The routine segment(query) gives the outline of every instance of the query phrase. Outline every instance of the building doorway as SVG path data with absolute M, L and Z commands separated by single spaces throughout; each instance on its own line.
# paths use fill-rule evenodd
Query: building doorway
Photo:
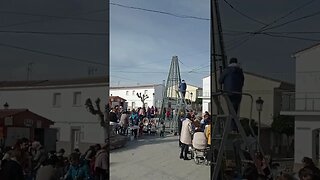
M 74 149 L 79 148 L 80 144 L 80 127 L 72 127 L 71 130 L 71 152 L 75 151 L 74 150 Z

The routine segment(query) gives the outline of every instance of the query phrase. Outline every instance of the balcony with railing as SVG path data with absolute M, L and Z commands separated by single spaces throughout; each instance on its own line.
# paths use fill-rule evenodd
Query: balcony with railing
M 320 93 L 312 93 L 292 92 L 284 92 L 282 93 L 281 110 L 283 112 L 320 112 Z
M 199 92 L 198 97 L 201 98 L 210 98 L 210 91 L 199 91 L 198 94 Z

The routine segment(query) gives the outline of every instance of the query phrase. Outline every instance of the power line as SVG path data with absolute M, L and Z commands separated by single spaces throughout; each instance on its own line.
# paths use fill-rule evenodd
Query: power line
M 273 26 L 269 28 L 264 29 L 263 31 L 264 31 L 277 28 L 281 27 L 288 24 L 302 20 L 308 18 L 313 17 L 319 15 L 320 15 L 320 11 L 316 11 L 318 12 L 315 12 L 311 14 L 301 17 L 294 19 L 278 25 Z
M 231 46 L 226 49 L 230 51 L 242 45 L 251 39 L 253 36 L 247 35 L 249 36 L 243 37 L 241 41 L 237 43 L 235 43 Z
M 232 9 L 239 14 L 248 19 L 252 21 L 263 25 L 267 25 L 267 24 L 261 21 L 256 19 L 249 16 L 237 9 L 230 3 L 226 0 L 223 1 L 228 4 L 229 8 L 230 6 L 231 8 Z
M 270 23 L 264 26 L 263 27 L 256 30 L 252 33 L 248 37 L 243 39 L 242 41 L 241 39 L 241 42 L 234 46 L 228 49 L 228 50 L 232 50 L 242 45 L 247 42 L 255 36 L 255 35 L 264 31 L 267 30 L 267 26 L 268 27 L 287 17 L 297 11 L 307 6 L 308 5 L 309 5 L 315 1 L 316 0 L 312 0 L 310 1 L 309 1 L 296 8 L 295 8 L 284 15 L 276 19 Z
M 278 32 L 270 32 L 266 31 L 265 33 L 272 34 L 320 34 L 320 31 L 291 31 L 283 32 L 285 31 L 280 32 L 276 31 Z
M 261 33 L 261 34 L 273 37 L 287 38 L 291 39 L 302 40 L 309 41 L 320 42 L 320 39 L 313 39 L 309 38 L 297 37 L 292 36 L 278 35 L 266 33 Z
M 263 29 L 272 25 L 285 18 L 297 11 L 311 4 L 317 0 L 311 0 L 307 2 L 290 11 L 283 16 L 280 17 L 276 19 L 272 22 L 264 27 L 263 28 Z
M 0 26 L 0 28 L 4 28 L 9 27 L 17 26 L 30 24 L 42 22 L 44 22 L 47 20 L 41 19 L 39 20 L 35 20 L 22 22 L 10 24 L 8 25 L 4 25 Z M 103 8 L 105 9 L 102 9 L 91 11 L 86 12 L 82 13 L 73 14 L 73 16 L 77 16 L 91 14 L 102 12 L 104 12 L 109 9 Z M 64 19 L 71 18 L 69 17 L 61 18 L 63 17 L 57 19 Z M 77 17 L 70 17 L 72 18 L 76 18 Z M 104 21 L 105 23 L 108 21 Z
M 4 11 L 0 11 L 0 13 L 4 14 L 8 14 L 23 15 L 31 16 L 42 17 L 50 18 L 63 19 L 79 20 L 81 21 L 98 22 L 106 22 L 105 20 L 101 20 L 91 19 L 75 17 L 58 16 L 53 15 L 39 14 L 30 13 L 22 12 L 18 12 Z M 106 10 L 105 8 L 104 11 Z
M 108 64 L 92 61 L 84 59 L 78 58 L 73 57 L 69 56 L 62 55 L 49 52 L 47 52 L 31 49 L 17 46 L 3 43 L 0 43 L 0 46 L 16 49 L 17 49 L 33 53 L 45 55 L 55 57 L 64 58 L 62 59 L 67 59 L 83 63 L 99 65 L 103 66 L 107 66 L 108 68 Z
M 320 32 L 320 31 L 263 31 L 263 33 L 276 34 L 319 34 Z M 238 30 L 225 30 L 225 32 L 230 32 L 228 33 L 223 33 L 229 35 L 233 35 L 238 36 L 236 35 L 252 34 L 262 34 L 259 32 L 248 31 Z
M 149 12 L 163 14 L 173 16 L 179 18 L 183 18 L 194 19 L 207 21 L 211 20 L 208 18 L 198 17 L 196 16 L 182 15 L 172 13 L 163 11 L 149 9 L 137 7 L 124 5 L 116 3 L 114 3 L 110 2 L 110 5 L 112 5 L 121 7 L 131 9 L 139 10 Z
M 99 36 L 108 36 L 108 33 L 99 33 L 83 32 L 53 32 L 37 31 L 23 31 L 7 30 L 0 30 L 0 33 L 7 33 L 24 34 L 34 34 L 51 35 L 82 35 Z

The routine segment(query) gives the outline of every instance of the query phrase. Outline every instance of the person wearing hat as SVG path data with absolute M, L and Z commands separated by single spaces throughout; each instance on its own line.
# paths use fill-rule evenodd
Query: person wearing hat
M 229 92 L 233 92 L 228 95 L 231 102 L 236 113 L 238 113 L 238 111 L 242 96 L 241 94 L 242 90 L 244 83 L 244 76 L 243 71 L 239 66 L 237 58 L 231 58 L 228 67 L 224 70 L 220 76 L 219 81 L 220 84 L 223 85 L 223 90 Z M 232 121 L 232 125 L 233 131 L 238 131 L 234 121 Z

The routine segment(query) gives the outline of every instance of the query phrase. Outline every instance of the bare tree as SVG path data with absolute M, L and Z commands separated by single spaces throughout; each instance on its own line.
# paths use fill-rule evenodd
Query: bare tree
M 143 105 L 144 108 L 145 106 L 145 101 L 148 97 L 149 99 L 149 96 L 145 94 L 137 93 L 137 95 L 140 99 Z

